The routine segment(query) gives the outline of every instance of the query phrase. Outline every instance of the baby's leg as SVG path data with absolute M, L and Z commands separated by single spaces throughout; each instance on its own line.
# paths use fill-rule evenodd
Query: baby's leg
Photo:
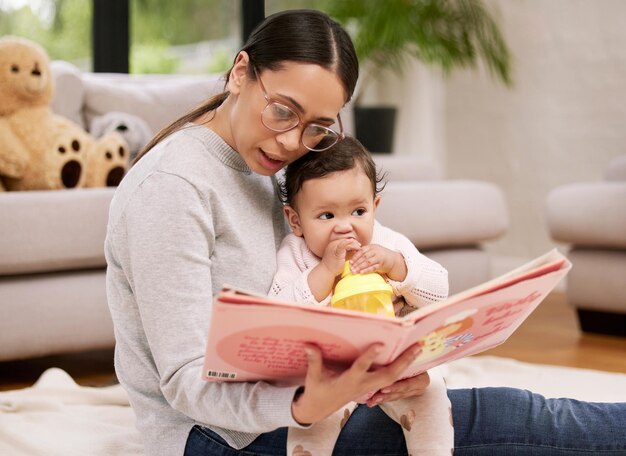
M 380 404 L 381 409 L 390 417 L 401 425 L 405 438 L 409 455 L 414 456 L 421 455 L 428 456 L 451 455 L 454 445 L 454 432 L 451 414 L 451 405 L 447 395 L 447 389 L 441 372 L 436 368 L 429 371 L 430 384 L 423 395 Z
M 353 402 L 347 404 L 339 410 L 325 419 L 316 423 L 309 428 L 305 429 L 288 427 L 287 448 L 287 456 L 331 456 L 337 439 L 342 428 L 347 421 L 357 404 Z

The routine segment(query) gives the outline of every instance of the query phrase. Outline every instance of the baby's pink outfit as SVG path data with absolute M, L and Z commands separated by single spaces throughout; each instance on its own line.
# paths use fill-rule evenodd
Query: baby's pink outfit
M 420 455 L 429 456 L 450 455 L 454 445 L 454 434 L 451 415 L 451 408 L 444 379 L 439 368 L 429 370 L 430 384 L 423 395 L 379 404 L 382 410 L 402 427 L 409 455 L 415 456 Z M 398 311 L 403 315 L 406 311 L 446 299 L 448 292 L 447 271 L 437 263 L 422 255 L 406 237 L 375 222 L 372 244 L 378 244 L 403 255 L 407 266 L 407 275 L 404 281 L 398 282 L 387 279 L 396 297 L 402 298 L 406 305 Z M 330 295 L 320 302 L 316 301 L 308 285 L 308 274 L 321 260 L 307 248 L 303 238 L 290 234 L 284 239 L 278 252 L 277 261 L 278 267 L 269 295 L 280 299 L 315 305 L 330 305 Z M 339 433 L 357 404 L 352 401 L 330 416 L 306 429 L 288 428 L 287 455 L 292 456 L 308 455 L 313 456 L 331 455 Z

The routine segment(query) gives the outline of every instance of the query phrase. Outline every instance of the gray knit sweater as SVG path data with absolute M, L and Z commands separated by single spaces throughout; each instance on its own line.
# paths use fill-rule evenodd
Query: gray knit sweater
M 286 426 L 298 426 L 291 414 L 291 404 L 296 387 L 282 388 L 263 383 L 208 383 L 200 378 L 213 297 L 225 283 L 260 293 L 268 293 L 276 267 L 276 250 L 286 230 L 273 179 L 252 173 L 239 154 L 207 127 L 190 125 L 163 141 L 133 167 L 118 188 L 111 204 L 105 249 L 107 262 L 107 294 L 116 336 L 115 368 L 120 382 L 128 393 L 148 455 L 182 455 L 189 431 L 194 424 L 209 426 L 237 449 L 246 446 L 260 433 Z

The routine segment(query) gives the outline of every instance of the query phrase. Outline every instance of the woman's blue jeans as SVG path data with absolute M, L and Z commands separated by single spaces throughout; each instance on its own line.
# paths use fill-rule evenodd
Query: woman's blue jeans
M 455 456 L 528 455 L 574 456 L 601 455 L 626 455 L 626 403 L 591 403 L 568 399 L 546 399 L 542 396 L 523 390 L 509 388 L 449 389 L 448 394 L 452 404 L 455 433 Z M 363 455 L 392 456 L 407 455 L 403 434 L 399 426 L 377 407 L 358 406 L 340 433 L 333 456 L 356 456 Z M 282 428 L 262 435 L 243 450 L 233 450 L 216 434 L 208 429 L 195 426 L 190 433 L 185 451 L 186 456 L 209 455 L 213 456 L 252 455 L 274 456 L 285 455 L 287 428 Z

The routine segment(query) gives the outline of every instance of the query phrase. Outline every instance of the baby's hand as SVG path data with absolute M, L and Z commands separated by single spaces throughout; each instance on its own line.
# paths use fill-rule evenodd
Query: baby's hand
M 350 261 L 352 272 L 364 274 L 375 272 L 385 274 L 393 280 L 400 281 L 406 279 L 407 270 L 404 258 L 399 252 L 395 252 L 377 244 L 371 244 L 362 247 L 354 253 Z
M 356 251 L 361 248 L 360 242 L 353 238 L 348 238 L 344 239 L 340 239 L 330 242 L 325 249 L 321 262 L 333 275 L 335 277 L 340 274 L 343 270 L 344 265 L 348 252 L 352 251 Z

